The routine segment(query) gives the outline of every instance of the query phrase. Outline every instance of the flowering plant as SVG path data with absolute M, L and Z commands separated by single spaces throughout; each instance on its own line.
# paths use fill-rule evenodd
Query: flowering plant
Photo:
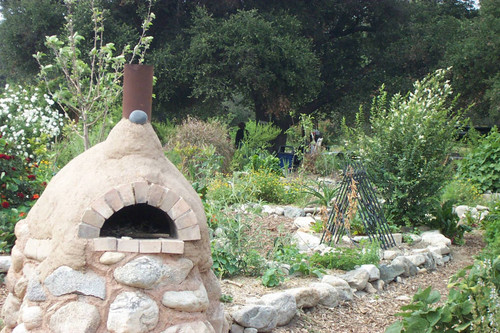
M 15 239 L 13 231 L 16 223 L 25 216 L 34 203 L 39 197 L 47 183 L 46 181 L 50 171 L 48 161 L 36 162 L 32 159 L 23 155 L 16 155 L 9 153 L 10 144 L 2 137 L 0 137 L 0 252 L 8 252 L 12 246 Z
M 5 90 L 0 96 L 0 133 L 6 141 L 13 143 L 5 147 L 3 144 L 2 147 L 9 156 L 20 156 L 33 159 L 38 155 L 47 151 L 48 146 L 53 139 L 59 135 L 64 124 L 64 116 L 53 106 L 54 102 L 50 99 L 48 95 L 44 94 L 37 88 L 31 89 L 27 89 L 20 86 L 16 87 L 6 85 Z

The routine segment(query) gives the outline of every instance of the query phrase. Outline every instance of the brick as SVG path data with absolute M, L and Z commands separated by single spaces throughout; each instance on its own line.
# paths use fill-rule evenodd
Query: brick
M 91 238 L 95 238 L 99 237 L 100 232 L 100 228 L 84 223 L 80 223 L 79 226 L 78 232 L 78 236 L 81 238 L 89 239 Z
M 158 207 L 166 213 L 169 211 L 180 198 L 174 191 L 170 190 L 167 189 L 167 191 L 163 196 L 162 201 Z
M 111 189 L 113 190 L 108 191 L 104 196 L 106 203 L 116 212 L 123 208 L 124 204 L 120 196 L 118 191 L 115 189 Z
M 167 192 L 167 189 L 161 186 L 156 184 L 152 184 L 149 189 L 148 197 L 147 200 L 148 204 L 154 207 L 158 207 L 162 202 L 163 195 Z
M 145 182 L 134 182 L 133 184 L 135 199 L 135 203 L 138 204 L 143 203 L 147 203 L 147 199 L 149 190 L 149 186 L 147 182 L 143 181 Z
M 97 212 L 106 219 L 113 215 L 114 211 L 112 209 L 106 202 L 103 196 L 93 202 L 91 206 L 91 208 Z
M 161 252 L 163 253 L 176 254 L 183 254 L 184 252 L 184 241 L 176 239 L 161 239 L 162 244 L 162 248 Z
M 117 242 L 117 251 L 124 252 L 139 252 L 139 240 L 135 239 L 118 239 Z
M 175 220 L 190 209 L 190 207 L 186 201 L 181 197 L 168 212 L 168 214 L 172 220 Z
M 135 199 L 133 189 L 131 184 L 124 184 L 119 186 L 115 189 L 119 192 L 121 198 L 124 205 L 125 206 L 130 206 L 135 204 Z
M 84 213 L 82 217 L 82 222 L 94 226 L 98 228 L 101 228 L 104 223 L 105 219 L 98 213 L 94 210 L 90 208 L 84 212 Z
M 180 239 L 184 241 L 199 240 L 201 239 L 201 235 L 199 225 L 194 226 L 182 229 L 178 229 L 177 231 L 177 235 L 178 239 Z
M 162 244 L 161 240 L 157 239 L 142 239 L 140 240 L 139 241 L 139 252 L 142 253 L 161 253 L 162 248 Z
M 174 223 L 177 229 L 183 229 L 197 224 L 197 220 L 196 216 L 192 210 L 189 210 L 188 212 L 182 215 L 174 221 Z
M 116 251 L 117 249 L 117 239 L 113 237 L 105 237 L 103 238 L 95 238 L 93 241 L 94 247 L 94 251 Z

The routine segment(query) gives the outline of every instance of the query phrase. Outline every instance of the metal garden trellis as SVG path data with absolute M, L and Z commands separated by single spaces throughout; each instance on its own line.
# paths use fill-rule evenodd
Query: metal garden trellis
M 355 214 L 358 209 L 363 224 L 370 241 L 377 241 L 384 250 L 396 245 L 384 215 L 375 195 L 375 191 L 368 177 L 366 170 L 360 161 L 351 161 L 346 162 L 343 172 L 343 179 L 332 210 L 328 218 L 327 227 L 323 233 L 321 243 L 335 244 L 346 234 L 352 239 L 350 232 L 350 223 Z

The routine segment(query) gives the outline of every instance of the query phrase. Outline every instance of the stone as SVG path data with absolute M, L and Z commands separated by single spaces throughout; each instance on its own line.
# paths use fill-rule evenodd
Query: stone
M 93 305 L 81 302 L 70 302 L 57 310 L 50 318 L 50 332 L 55 333 L 66 333 L 70 332 L 75 333 L 92 333 L 96 332 L 98 327 L 100 324 L 100 317 L 98 309 Z
M 295 226 L 303 231 L 309 231 L 312 224 L 313 225 L 316 221 L 316 220 L 310 216 L 302 217 L 301 218 L 300 216 L 295 218 L 293 223 L 294 223 Z
M 401 296 L 396 297 L 396 300 L 407 302 L 410 302 L 411 300 L 411 298 L 410 297 L 405 295 L 401 295 Z
M 378 268 L 375 265 L 371 264 L 363 264 L 365 265 L 361 265 L 360 269 L 364 270 L 368 272 L 369 276 L 368 282 L 370 282 L 381 279 L 380 278 L 380 272 Z
M 488 211 L 489 209 L 489 207 L 480 205 L 476 205 L 476 207 L 475 208 L 479 211 Z
M 301 216 L 305 216 L 305 213 L 303 209 L 297 207 L 289 206 L 285 206 L 283 209 L 283 213 L 285 217 L 294 218 Z
M 401 245 L 403 240 L 402 235 L 401 233 L 393 233 L 392 236 L 397 246 Z
M 341 299 L 340 295 L 339 288 L 332 287 L 330 284 L 324 283 L 311 283 L 310 287 L 318 291 L 319 295 L 319 304 L 323 306 L 331 308 L 336 307 Z
M 350 287 L 355 289 L 358 290 L 363 290 L 365 287 L 369 279 L 369 274 L 366 270 L 362 269 L 356 269 L 354 270 L 348 271 L 348 272 L 340 276 L 343 279 L 348 283 Z
M 209 322 L 195 321 L 197 322 L 190 322 L 176 325 L 172 326 L 161 332 L 162 333 L 215 333 L 214 329 Z M 242 332 L 244 332 L 242 327 L 241 333 Z
M 32 277 L 28 282 L 26 294 L 27 299 L 35 302 L 44 301 L 48 298 L 40 282 L 37 277 Z
M 115 264 L 119 262 L 125 258 L 125 253 L 115 252 L 106 252 L 99 258 L 99 262 L 106 265 L 111 265 Z
M 436 230 L 432 231 L 428 231 L 424 232 L 421 234 L 422 240 L 421 242 L 425 245 L 438 245 L 443 244 L 447 246 L 451 246 L 451 240 L 446 237 Z
M 420 266 L 424 264 L 426 260 L 425 256 L 422 254 L 413 254 L 415 255 L 410 255 L 405 257 L 416 266 Z
M 418 235 L 409 233 L 404 235 L 408 236 L 407 237 L 411 239 L 411 241 L 413 244 L 421 242 L 422 238 L 420 235 Z
M 277 325 L 278 315 L 277 317 L 277 312 L 274 307 L 270 306 L 262 305 L 246 305 L 231 314 L 235 322 L 244 327 L 249 327 L 256 328 L 260 332 L 271 332 Z
M 39 239 L 29 238 L 25 246 L 24 251 L 24 255 L 27 257 L 38 261 L 42 261 L 46 259 L 52 251 L 52 245 L 50 239 Z
M 121 267 L 116 268 L 113 274 L 115 279 L 122 284 L 133 287 L 147 289 L 151 289 L 160 282 L 163 274 L 163 266 L 161 261 L 156 258 L 148 256 L 142 256 L 131 261 Z
M 26 328 L 24 323 L 23 323 L 19 325 L 14 328 L 14 330 L 12 330 L 12 333 L 28 333 L 28 330 Z
M 209 301 L 207 293 L 205 288 L 202 283 L 197 290 L 193 291 L 168 291 L 163 294 L 162 300 L 162 304 L 167 307 L 180 311 L 191 312 L 201 312 L 207 310 L 209 305 Z
M 430 252 L 437 253 L 441 255 L 445 255 L 450 253 L 451 251 L 449 247 L 443 244 L 439 244 L 435 245 L 431 245 L 426 248 L 428 248 Z
M 98 297 L 98 298 L 105 299 L 106 295 L 106 282 L 104 278 L 91 271 L 87 272 L 82 272 L 74 270 L 67 266 L 61 266 L 46 278 L 44 282 L 45 287 L 54 295 L 57 296 L 74 293 Z
M 192 261 L 186 258 L 181 258 L 181 259 L 163 266 L 163 274 L 161 284 L 164 285 L 178 285 L 184 281 L 194 265 Z
M 292 319 L 295 315 L 297 310 L 297 305 L 295 297 L 291 294 L 286 292 L 281 292 L 279 293 L 274 293 L 265 295 L 260 298 L 264 305 L 266 305 L 274 307 L 277 313 L 278 318 L 276 325 L 279 326 L 284 326 L 288 324 Z
M 245 328 L 244 331 L 244 333 L 258 333 L 258 330 L 254 328 Z
M 28 280 L 24 277 L 21 277 L 16 283 L 14 287 L 14 295 L 20 299 L 23 299 L 26 293 L 27 288 L 28 284 Z
M 392 266 L 400 266 L 404 267 L 404 271 L 401 275 L 404 277 L 416 276 L 417 272 L 417 267 L 408 259 L 404 256 L 399 256 L 394 259 L 391 263 Z
M 300 309 L 303 308 L 308 308 L 315 307 L 319 302 L 321 297 L 319 292 L 316 288 L 308 287 L 301 287 L 297 288 L 287 289 L 285 292 L 292 295 L 295 299 L 296 307 Z
M 393 264 L 387 265 L 383 264 L 379 266 L 380 274 L 380 279 L 384 281 L 386 283 L 393 281 L 396 277 L 404 273 L 406 271 L 405 270 L 404 266 L 400 265 L 391 265 Z
M 387 260 L 391 260 L 395 258 L 402 253 L 400 251 L 392 250 L 385 250 L 383 253 L 383 259 Z
M 446 263 L 450 261 L 451 259 L 452 258 L 448 255 L 446 255 L 442 257 L 444 263 Z
M 1 316 L 5 325 L 10 328 L 17 326 L 17 320 L 21 303 L 21 301 L 11 293 L 9 293 L 4 302 L 1 312 Z
M 146 124 L 148 120 L 148 116 L 147 113 L 141 110 L 135 110 L 130 113 L 129 118 L 130 121 L 136 124 L 140 124 L 141 125 Z
M 154 329 L 158 323 L 159 319 L 159 309 L 157 304 L 150 298 L 144 294 L 139 292 L 121 292 L 111 304 L 109 310 L 107 322 L 107 329 L 112 333 L 125 333 L 129 332 L 142 333 L 148 332 Z
M 275 214 L 279 216 L 283 216 L 284 214 L 284 208 L 282 207 L 276 207 L 275 210 Z
M 26 306 L 28 307 L 23 307 L 21 311 L 21 319 L 24 324 L 26 329 L 31 330 L 37 328 L 41 326 L 43 322 L 43 312 L 41 307 L 37 306 Z
M 0 273 L 6 273 L 9 269 L 12 263 L 11 256 L 0 256 Z
M 263 205 L 262 208 L 262 213 L 264 213 L 270 215 L 275 213 L 275 211 L 274 207 L 272 207 L 268 205 Z
M 300 231 L 298 231 L 293 235 L 293 239 L 297 245 L 300 251 L 304 251 L 305 252 L 311 251 L 317 247 L 320 243 L 321 240 L 320 237 L 304 232 Z
M 230 332 L 233 333 L 244 333 L 244 327 L 241 326 L 237 324 L 232 324 L 231 327 Z
M 470 208 L 468 206 L 464 205 L 459 205 L 454 208 L 454 211 L 460 219 L 464 218 L 466 214 L 469 210 Z
M 424 268 L 428 271 L 432 271 L 436 269 L 436 263 L 433 255 L 429 252 L 428 252 L 422 255 L 426 256 L 425 257 L 425 259 Z
M 365 287 L 364 291 L 368 293 L 369 294 L 373 294 L 377 293 L 378 290 L 369 282 L 368 282 Z
M 350 289 L 350 287 L 348 283 L 343 279 L 339 277 L 331 275 L 324 275 L 321 280 L 322 283 L 327 283 L 334 287 L 337 287 Z
M 380 280 L 375 281 L 371 282 L 371 285 L 378 291 L 382 291 L 384 287 L 385 283 L 384 281 L 380 279 Z

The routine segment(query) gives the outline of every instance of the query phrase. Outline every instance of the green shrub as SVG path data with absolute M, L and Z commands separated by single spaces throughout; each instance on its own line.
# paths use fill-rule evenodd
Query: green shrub
M 459 166 L 458 171 L 463 179 L 471 180 L 483 192 L 490 190 L 491 191 L 496 192 L 500 191 L 500 134 L 498 131 L 497 127 L 494 127 L 487 136 L 480 138 L 475 146 L 463 159 L 459 161 Z
M 214 148 L 213 153 L 222 160 L 222 171 L 224 172 L 228 171 L 234 152 L 234 146 L 229 140 L 229 132 L 226 125 L 217 120 L 203 121 L 189 116 L 181 125 L 176 128 L 175 133 L 168 142 L 166 146 L 166 149 L 171 151 L 177 149 L 181 151 L 186 148 L 188 151 L 193 147 L 202 150 L 212 147 Z
M 368 168 L 374 183 L 385 200 L 385 210 L 388 220 L 399 225 L 415 225 L 427 221 L 426 215 L 433 206 L 450 175 L 449 167 L 445 162 L 456 138 L 458 117 L 452 116 L 454 112 L 449 100 L 452 94 L 451 86 L 445 80 L 446 70 L 438 70 L 434 74 L 414 83 L 414 91 L 405 96 L 397 94 L 387 101 L 387 94 L 383 88 L 379 96 L 374 98 L 370 115 L 371 133 L 365 134 L 363 125 L 359 123 L 352 136 L 359 155 Z
M 479 190 L 477 186 L 473 183 L 469 179 L 465 180 L 460 177 L 455 176 L 452 180 L 445 185 L 441 198 L 441 201 L 444 202 L 450 200 L 458 204 L 463 205 L 474 205 L 481 200 Z
M 215 273 L 220 277 L 228 277 L 236 275 L 260 275 L 264 267 L 264 260 L 258 251 L 262 244 L 258 241 L 258 237 L 249 234 L 250 226 L 246 216 L 238 214 L 234 215 L 228 213 L 225 207 L 211 204 L 206 204 L 206 209 L 209 225 L 212 231 L 211 247 L 213 263 L 212 267 Z
M 312 255 L 309 260 L 312 264 L 316 264 L 329 269 L 339 269 L 348 271 L 354 269 L 356 266 L 366 264 L 378 264 L 380 260 L 379 253 L 379 244 L 375 243 L 363 243 L 361 247 L 349 248 L 339 247 L 334 249 L 333 251 L 322 255 L 318 253 Z
M 499 295 L 500 279 L 500 256 L 492 260 L 488 259 L 476 260 L 473 265 L 459 272 L 451 278 L 449 287 L 451 288 L 446 301 L 443 306 L 433 306 L 440 298 L 439 292 L 432 291 L 430 286 L 424 290 L 420 290 L 413 296 L 413 302 L 409 305 L 401 307 L 404 312 L 396 314 L 404 319 L 394 323 L 386 329 L 385 333 L 414 332 L 497 332 L 500 319 L 500 311 L 498 306 L 500 299 Z
M 452 242 L 454 244 L 462 245 L 465 232 L 473 230 L 468 226 L 463 224 L 459 225 L 459 219 L 458 215 L 454 212 L 453 207 L 454 202 L 451 200 L 449 200 L 438 206 L 432 212 L 433 217 L 428 224 L 429 227 L 440 230 L 443 235 L 449 238 Z
M 490 212 L 482 222 L 482 224 L 485 230 L 485 240 L 487 244 L 487 253 L 494 257 L 500 255 L 500 200 L 493 207 Z
M 315 173 L 324 176 L 330 176 L 336 172 L 342 169 L 341 165 L 343 162 L 343 154 L 336 154 L 322 153 L 318 154 L 314 162 L 314 168 Z

